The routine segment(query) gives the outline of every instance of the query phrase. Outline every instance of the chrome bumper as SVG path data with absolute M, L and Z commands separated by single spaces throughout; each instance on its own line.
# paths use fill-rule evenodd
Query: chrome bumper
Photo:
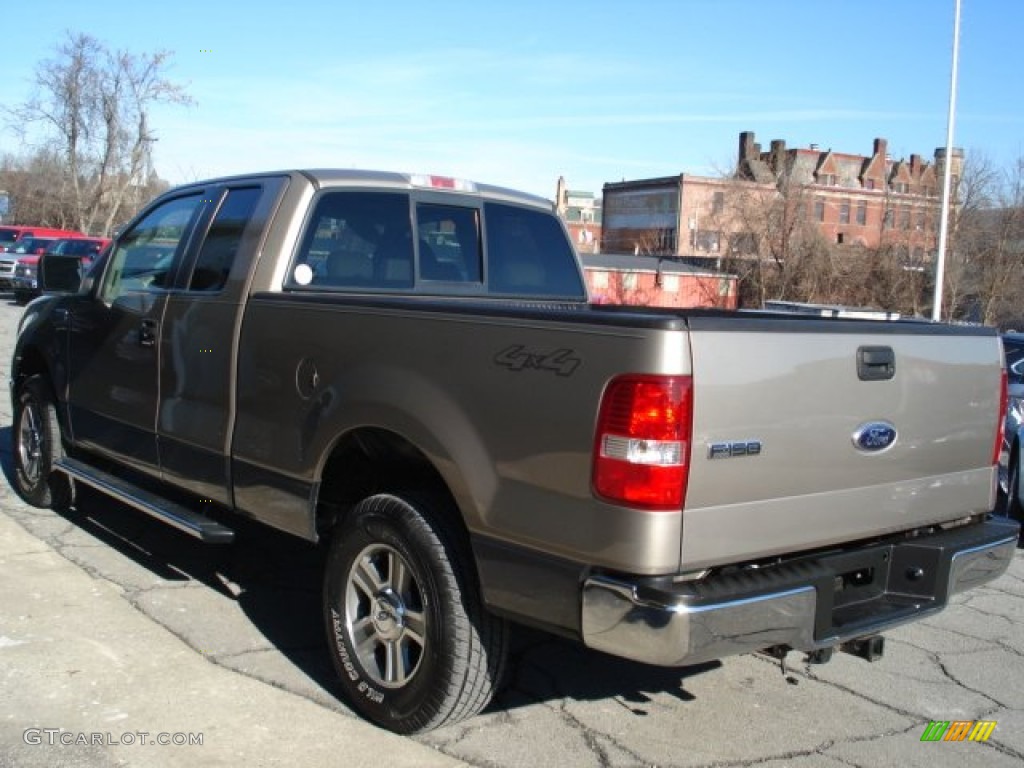
M 876 633 L 942 610 L 951 595 L 994 580 L 1006 571 L 1016 551 L 1019 529 L 1017 523 L 994 519 L 936 534 L 765 568 L 745 571 L 694 584 L 666 584 L 656 579 L 633 579 L 594 574 L 584 582 L 582 598 L 582 635 L 586 646 L 625 658 L 662 666 L 683 666 L 780 645 L 810 651 Z

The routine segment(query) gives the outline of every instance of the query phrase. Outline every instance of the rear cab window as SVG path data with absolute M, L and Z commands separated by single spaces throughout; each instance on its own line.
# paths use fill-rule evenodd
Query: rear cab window
M 396 292 L 441 295 L 547 298 L 585 300 L 586 294 L 575 253 L 557 218 L 547 211 L 466 196 L 420 195 L 405 191 L 327 190 L 317 198 L 289 272 L 286 287 L 292 290 L 340 291 L 357 293 Z
M 293 285 L 320 289 L 379 290 L 409 289 L 413 284 L 412 226 L 410 221 L 408 196 L 402 193 L 380 192 L 336 191 L 322 195 L 316 205 L 299 248 L 297 261 L 291 272 Z
M 576 299 L 586 298 L 586 293 L 575 253 L 559 221 L 555 216 L 533 209 L 500 203 L 487 202 L 484 206 L 487 228 L 487 244 L 490 293 L 497 295 Z
M 478 208 L 426 203 L 418 203 L 416 208 L 417 239 L 419 255 L 419 275 L 422 280 L 481 284 L 483 275 L 479 212 Z

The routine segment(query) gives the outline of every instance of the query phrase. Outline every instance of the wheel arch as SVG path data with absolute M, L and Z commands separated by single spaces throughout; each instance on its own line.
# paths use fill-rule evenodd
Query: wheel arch
M 452 463 L 423 448 L 404 434 L 388 427 L 364 425 L 349 429 L 337 436 L 323 460 L 319 469 L 315 505 L 315 523 L 318 536 L 328 534 L 361 500 L 378 493 L 409 491 L 432 493 L 441 497 L 452 512 L 450 521 L 468 541 L 469 529 L 460 505 L 458 491 L 453 489 L 450 478 L 454 470 Z M 448 471 L 443 471 L 437 464 L 444 464 Z
M 20 384 L 33 375 L 42 375 L 50 384 L 53 388 L 53 381 L 49 364 L 41 351 L 36 346 L 27 346 L 18 351 L 13 362 L 11 373 L 11 381 L 15 392 Z

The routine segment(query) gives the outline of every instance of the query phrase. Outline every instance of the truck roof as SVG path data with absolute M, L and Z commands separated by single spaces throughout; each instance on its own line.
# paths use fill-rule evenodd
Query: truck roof
M 500 186 L 447 176 L 354 169 L 320 168 L 271 171 L 213 178 L 182 185 L 188 187 L 271 176 L 302 176 L 318 188 L 347 186 L 376 187 L 395 189 L 428 189 L 474 195 L 552 210 L 555 205 L 552 201 L 541 196 Z

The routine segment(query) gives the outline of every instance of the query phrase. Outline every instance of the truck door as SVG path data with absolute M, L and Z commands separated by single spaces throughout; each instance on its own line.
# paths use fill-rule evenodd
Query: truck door
M 209 204 L 205 193 L 193 191 L 164 201 L 148 212 L 115 242 L 95 292 L 82 295 L 71 305 L 68 367 L 70 424 L 76 443 L 153 475 L 160 471 L 155 432 L 157 412 L 161 328 L 170 287 L 191 246 L 194 231 Z
M 208 500 L 231 506 L 230 449 L 235 397 L 237 340 L 252 266 L 277 193 L 284 188 L 284 179 L 269 178 L 207 191 L 213 213 L 178 276 L 176 288 L 168 294 L 161 328 L 160 351 L 160 397 L 156 428 L 162 478 Z

